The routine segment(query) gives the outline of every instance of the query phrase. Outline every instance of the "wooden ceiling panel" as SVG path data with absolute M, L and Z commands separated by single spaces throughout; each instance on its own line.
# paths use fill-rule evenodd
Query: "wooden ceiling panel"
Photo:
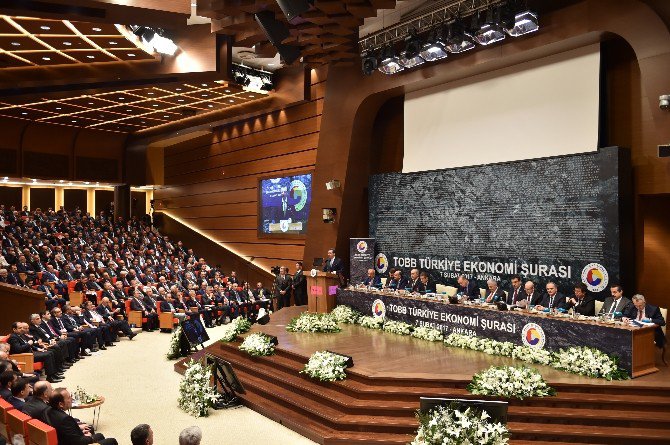
M 30 34 L 35 35 L 75 35 L 75 32 L 66 25 L 63 21 L 57 20 L 49 20 L 30 18 L 20 18 L 17 17 L 10 19 Z
M 11 107 L 9 108 L 0 109 L 0 115 L 5 116 L 16 117 L 26 119 L 35 120 L 50 117 L 55 115 L 41 110 L 29 108 L 17 107 Z
M 13 52 L 42 50 L 48 50 L 49 48 L 42 43 L 24 35 L 17 35 L 15 36 L 0 36 L 0 49 Z
M 95 43 L 99 47 L 107 49 L 136 49 L 136 45 L 125 37 L 103 36 L 105 37 L 97 36 L 92 36 L 87 38 Z
M 36 65 L 44 66 L 72 64 L 77 63 L 77 61 L 67 57 L 56 51 L 37 51 L 33 52 L 27 52 L 15 53 L 16 56 L 26 60 Z
M 118 60 L 102 52 L 93 50 L 73 50 L 71 51 L 63 51 L 63 53 L 75 59 L 80 62 L 85 63 L 93 63 L 108 62 Z
M 21 32 L 7 21 L 4 18 L 0 17 L 0 34 L 21 34 Z
M 73 22 L 70 23 L 75 26 L 80 33 L 87 36 L 122 36 L 121 32 L 117 28 L 114 24 L 106 23 Z
M 75 36 L 45 36 L 38 39 L 52 47 L 59 50 L 74 50 L 72 49 L 82 50 L 84 49 L 89 50 L 94 48 L 92 45 L 82 38 Z
M 111 53 L 116 57 L 124 61 L 133 62 L 133 61 L 150 60 L 157 60 L 157 56 L 152 55 L 138 48 L 134 49 L 107 49 L 107 52 Z

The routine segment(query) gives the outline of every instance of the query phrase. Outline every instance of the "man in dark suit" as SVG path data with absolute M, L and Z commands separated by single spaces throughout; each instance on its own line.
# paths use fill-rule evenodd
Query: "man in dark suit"
M 92 325 L 101 331 L 106 347 L 115 346 L 113 343 L 118 341 L 118 329 L 116 326 L 112 327 L 112 324 L 107 322 L 97 311 L 95 305 L 90 301 L 83 303 L 84 308 L 82 311 L 82 315 L 88 325 Z
M 377 275 L 374 269 L 368 269 L 366 278 L 362 281 L 363 285 L 372 287 L 381 288 L 382 284 L 381 277 Z
M 61 333 L 54 329 L 51 323 L 52 317 L 50 311 L 42 311 L 40 314 L 41 322 L 39 326 L 41 329 L 49 333 L 51 337 L 55 338 L 59 341 L 63 341 L 67 345 L 68 351 L 68 356 L 71 361 L 75 362 L 79 360 L 79 343 L 78 339 L 67 335 L 67 333 Z
M 328 257 L 324 263 L 323 268 L 323 272 L 330 272 L 334 273 L 339 274 L 343 273 L 343 267 L 344 269 L 343 263 L 341 259 L 336 257 L 335 251 L 334 247 L 328 250 L 327 255 Z
M 20 378 L 12 384 L 11 390 L 12 394 L 7 400 L 16 410 L 22 411 L 26 401 L 32 389 L 29 380 L 25 378 Z
M 566 309 L 567 302 L 565 296 L 558 291 L 557 285 L 553 282 L 548 282 L 546 285 L 546 294 L 542 298 L 540 304 L 536 306 L 536 310 L 541 311 L 547 309 L 553 310 L 554 309 Z
M 147 323 L 142 326 L 143 330 L 150 331 L 157 329 L 159 325 L 158 320 L 158 316 L 155 311 L 151 309 L 146 307 L 143 302 L 141 294 L 138 288 L 136 288 L 130 291 L 134 293 L 130 303 L 130 309 L 134 311 L 142 311 L 142 318 L 147 318 Z
M 294 295 L 294 301 L 297 306 L 303 305 L 307 305 L 307 284 L 303 269 L 302 270 L 303 265 L 302 262 L 296 262 L 296 271 L 293 278 L 292 287 Z
M 213 318 L 212 316 L 213 310 L 207 308 L 198 301 L 196 294 L 194 290 L 190 290 L 188 294 L 186 295 L 184 303 L 186 307 L 188 312 L 193 316 L 199 318 L 200 314 L 202 314 L 205 326 L 209 328 L 213 327 Z
M 541 302 L 542 298 L 542 294 L 536 290 L 535 285 L 532 281 L 527 281 L 524 285 L 524 292 L 523 296 L 521 300 L 517 301 L 516 305 L 523 308 L 527 308 L 530 306 L 536 306 Z
M 280 274 L 276 277 L 275 284 L 275 296 L 277 299 L 277 309 L 290 306 L 291 286 L 292 282 L 291 278 L 288 274 L 287 267 L 282 266 L 280 269 Z
M 61 308 L 56 307 L 51 310 L 51 317 L 50 326 L 58 333 L 67 335 L 67 337 L 77 340 L 80 350 L 79 357 L 85 357 L 91 355 L 85 351 L 87 349 L 92 349 L 95 341 L 92 332 L 86 331 L 80 327 L 72 320 L 68 317 L 64 315 Z
M 130 328 L 127 321 L 122 319 L 116 319 L 114 315 L 120 313 L 119 309 L 113 307 L 111 301 L 105 296 L 95 310 L 110 327 L 113 332 L 123 332 L 131 341 L 135 336 L 135 335 Z
M 408 283 L 408 287 L 411 288 L 411 292 L 416 293 L 420 292 L 421 286 L 421 281 L 419 276 L 420 272 L 419 269 L 413 268 L 415 269 L 411 269 L 410 274 L 410 278 Z
M 632 302 L 627 298 L 623 296 L 624 292 L 622 286 L 615 284 L 610 287 L 611 297 L 607 297 L 604 302 L 604 304 L 599 314 L 611 316 L 613 318 L 621 318 L 626 313 L 630 312 L 632 309 Z
M 70 349 L 68 349 L 68 345 L 65 341 L 61 341 L 59 337 L 52 334 L 41 326 L 42 322 L 40 314 L 31 314 L 30 319 L 29 332 L 33 339 L 40 342 L 47 349 L 51 350 L 54 354 L 55 361 L 57 366 L 61 366 L 67 368 L 74 362 L 70 357 Z
M 475 282 L 469 280 L 463 275 L 459 275 L 457 280 L 459 287 L 458 287 L 456 295 L 460 296 L 463 298 L 472 300 L 480 298 L 481 294 L 479 289 Z
M 507 305 L 516 305 L 519 301 L 523 300 L 525 295 L 522 285 L 521 277 L 518 275 L 513 275 L 510 280 L 512 287 L 508 293 L 505 301 Z
M 405 290 L 409 286 L 409 282 L 406 278 L 402 276 L 402 271 L 399 269 L 394 271 L 393 278 L 388 287 L 395 290 Z
M 666 322 L 661 313 L 659 307 L 646 303 L 645 297 L 641 294 L 637 294 L 632 297 L 632 304 L 624 314 L 623 321 L 628 322 L 634 320 L 641 323 L 652 323 L 656 325 L 655 336 L 655 343 L 657 347 L 661 348 L 665 347 L 666 339 L 661 326 L 665 326 Z
M 567 309 L 571 308 L 578 313 L 585 316 L 595 316 L 595 299 L 588 294 L 587 286 L 583 283 L 577 283 L 574 287 L 574 296 L 567 299 Z
M 485 302 L 491 304 L 495 304 L 499 301 L 505 301 L 506 296 L 503 290 L 499 288 L 497 281 L 490 279 L 487 282 L 487 287 L 488 289 L 486 295 Z
M 26 337 L 29 331 L 28 323 L 14 322 L 12 325 L 12 333 L 9 337 L 8 342 L 10 346 L 10 354 L 29 353 L 33 353 L 35 362 L 42 362 L 48 380 L 53 383 L 62 381 L 63 375 L 59 373 L 56 367 L 53 352 L 40 347 L 34 340 Z
M 52 392 L 52 388 L 50 383 L 46 381 L 40 381 L 35 383 L 33 389 L 33 394 L 26 402 L 23 406 L 22 411 L 26 414 L 33 418 L 44 422 L 44 414 L 49 407 L 48 403 L 47 403 Z
M 436 293 L 436 283 L 432 280 L 427 272 L 423 271 L 419 274 L 420 282 L 419 293 L 423 294 L 430 293 Z
M 118 442 L 112 438 L 105 438 L 101 433 L 92 434 L 87 430 L 82 430 L 74 418 L 68 415 L 66 411 L 71 409 L 72 405 L 72 399 L 70 393 L 64 388 L 55 388 L 49 400 L 50 408 L 44 413 L 45 422 L 55 428 L 57 433 L 58 443 L 64 445 L 82 445 L 96 443 L 103 445 L 118 445 Z

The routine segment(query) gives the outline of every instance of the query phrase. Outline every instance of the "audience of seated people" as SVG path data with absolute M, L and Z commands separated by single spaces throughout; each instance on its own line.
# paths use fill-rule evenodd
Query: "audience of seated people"
M 158 312 L 172 312 L 176 318 L 202 317 L 206 326 L 225 323 L 239 316 L 254 317 L 260 307 L 270 308 L 272 295 L 259 283 L 254 291 L 247 283 L 239 283 L 235 271 L 227 278 L 218 267 L 211 267 L 178 240 L 175 244 L 143 221 L 105 218 L 104 212 L 94 218 L 81 212 L 49 211 L 21 212 L 0 206 L 5 225 L 0 224 L 0 281 L 11 285 L 27 287 L 44 292 L 46 311 L 30 315 L 29 320 L 14 322 L 5 343 L 0 342 L 0 396 L 30 416 L 52 425 L 57 431 L 59 443 L 87 443 L 116 444 L 116 440 L 103 437 L 67 414 L 72 402 L 70 393 L 64 388 L 52 389 L 51 383 L 59 383 L 68 367 L 94 352 L 113 347 L 120 334 L 132 340 L 135 335 L 127 320 L 126 299 L 131 309 L 141 311 L 146 320 L 141 327 L 148 332 L 158 328 Z M 19 362 L 11 359 L 10 354 L 32 353 L 34 362 L 42 364 L 42 373 L 22 373 Z M 201 432 L 192 426 L 180 434 L 179 443 L 194 445 L 200 442 Z M 148 424 L 131 436 L 132 443 L 153 443 L 153 435 Z M 72 291 L 82 292 L 84 298 L 81 305 L 69 305 Z

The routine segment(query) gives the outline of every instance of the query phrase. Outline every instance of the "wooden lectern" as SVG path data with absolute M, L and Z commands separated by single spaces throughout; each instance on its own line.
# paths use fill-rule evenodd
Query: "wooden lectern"
M 308 307 L 308 312 L 328 313 L 335 307 L 336 294 L 336 290 L 339 286 L 340 282 L 339 278 L 336 274 L 318 271 L 316 276 L 312 277 L 311 275 L 307 275 Z

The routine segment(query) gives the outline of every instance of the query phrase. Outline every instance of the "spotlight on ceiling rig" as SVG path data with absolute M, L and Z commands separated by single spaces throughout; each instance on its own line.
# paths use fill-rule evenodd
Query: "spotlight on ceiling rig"
M 405 48 L 399 59 L 399 63 L 406 68 L 413 68 L 426 62 L 420 55 L 422 48 L 422 40 L 418 37 L 416 29 L 412 29 L 405 39 Z
M 383 73 L 388 75 L 397 73 L 403 70 L 405 68 L 399 63 L 399 59 L 397 56 L 394 48 L 392 44 L 389 44 L 382 49 L 380 60 L 381 59 L 378 70 Z
M 445 40 L 443 36 L 444 32 L 443 33 L 444 28 L 441 26 L 432 29 L 429 34 L 425 44 L 423 46 L 420 55 L 425 61 L 430 62 L 448 57 L 445 46 Z

